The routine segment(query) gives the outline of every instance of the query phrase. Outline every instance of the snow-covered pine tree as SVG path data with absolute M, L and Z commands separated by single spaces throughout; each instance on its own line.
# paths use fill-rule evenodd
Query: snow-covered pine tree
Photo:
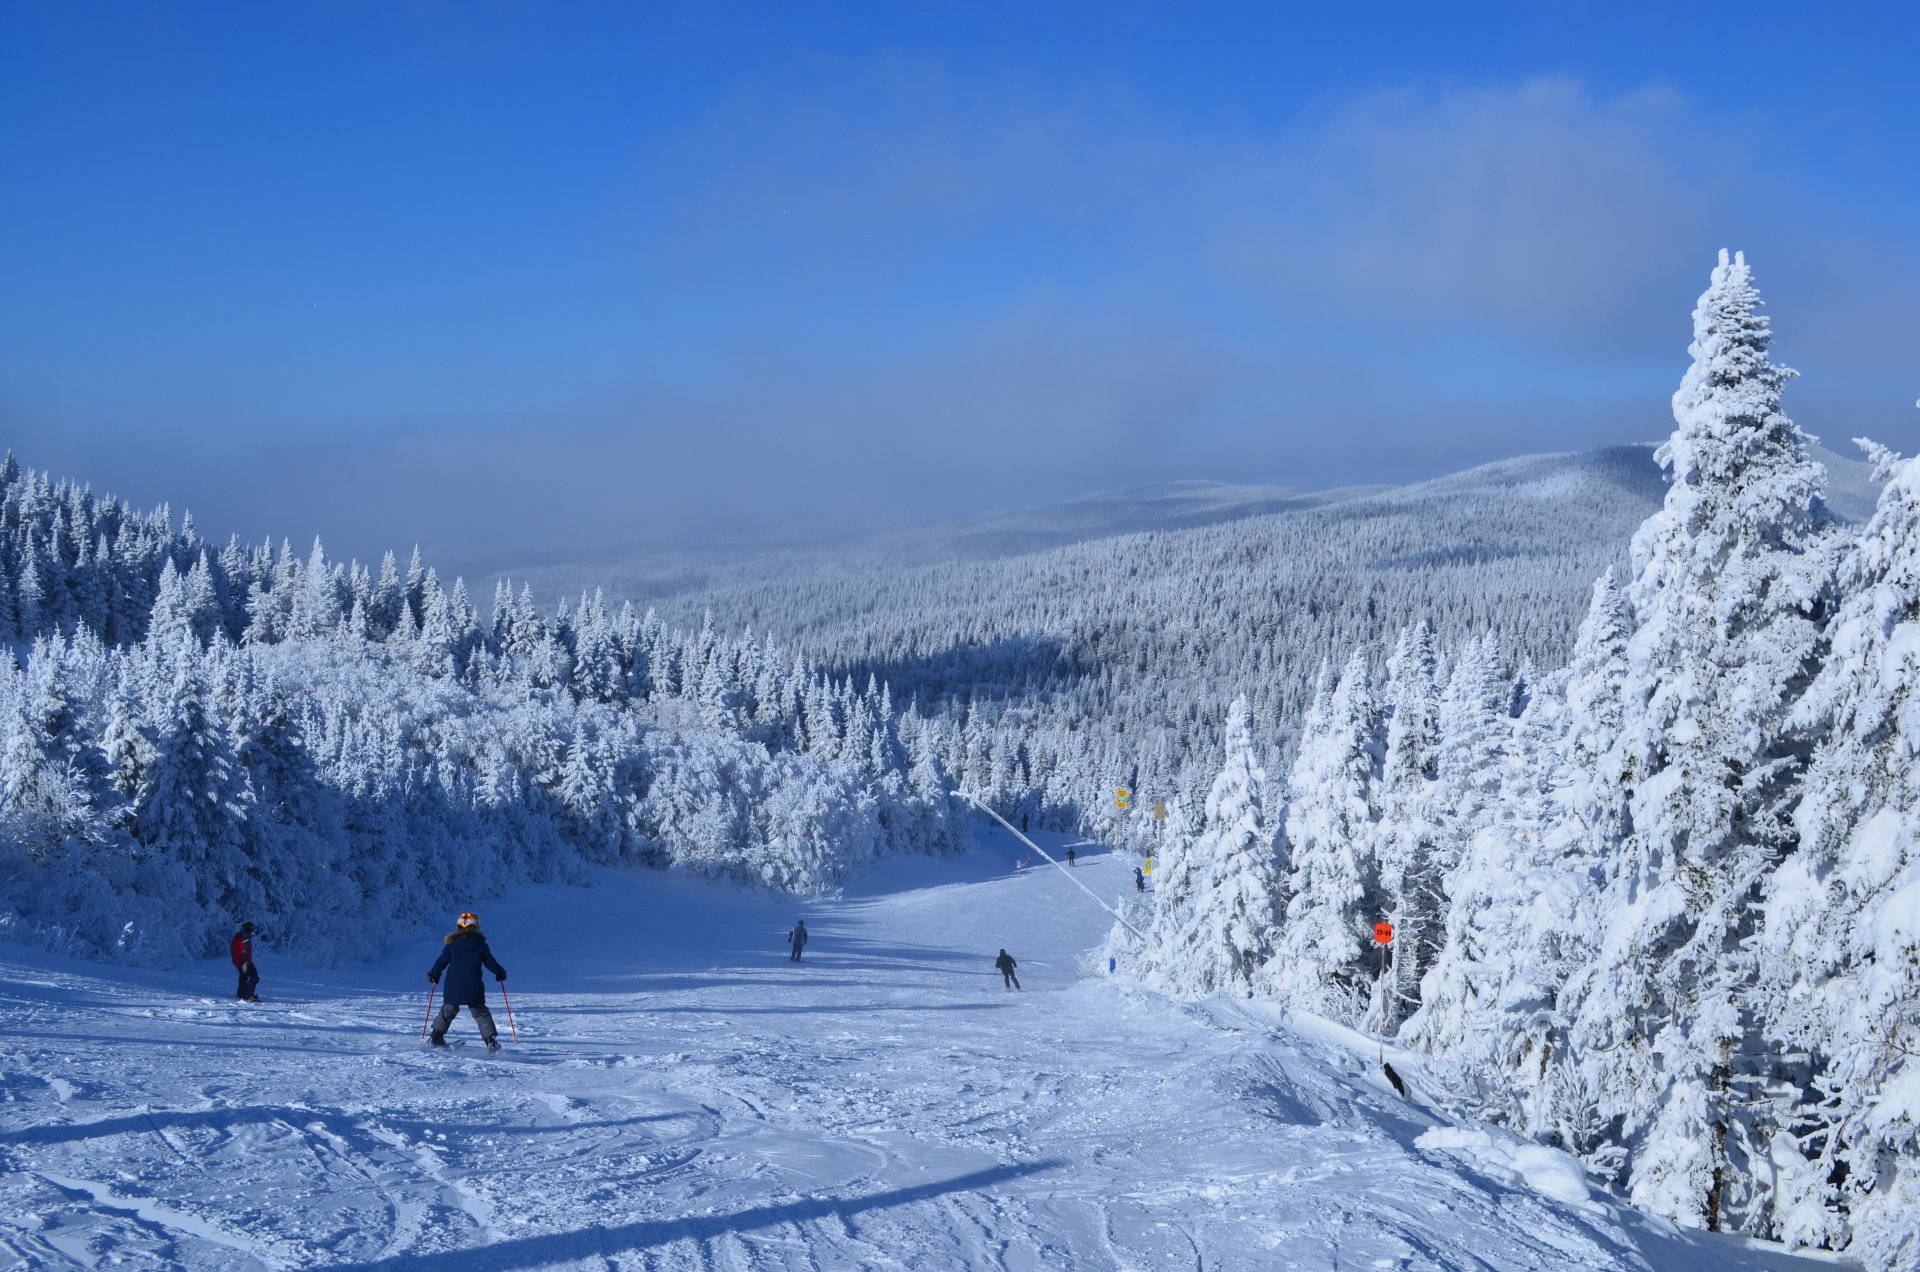
M 200 911 L 181 920 L 199 926 L 198 939 L 207 941 L 227 917 L 245 910 L 261 911 L 263 898 L 249 872 L 250 846 L 243 829 L 254 799 L 227 728 L 213 707 L 201 673 L 198 647 L 188 640 L 173 650 L 171 692 L 158 728 L 135 815 L 135 838 L 146 848 L 186 867 L 194 881 Z
M 1271 955 L 1282 895 L 1282 875 L 1276 857 L 1273 831 L 1262 802 L 1266 778 L 1255 757 L 1248 701 L 1244 695 L 1234 700 L 1227 721 L 1224 764 L 1207 797 L 1205 828 L 1200 835 L 1163 853 L 1156 875 L 1157 902 L 1140 973 L 1145 980 L 1181 997 L 1219 992 L 1250 994 L 1256 974 Z
M 1761 1021 L 1782 1053 L 1805 1057 L 1795 1081 L 1775 1087 L 1791 1094 L 1771 1156 L 1780 1180 L 1774 1211 L 1777 1233 L 1792 1244 L 1844 1246 L 1873 1269 L 1920 1267 L 1920 839 L 1920 768 L 1920 510 L 1920 460 L 1903 461 L 1873 447 L 1888 483 L 1842 574 L 1844 601 L 1833 621 L 1831 655 L 1796 709 L 1796 721 L 1822 737 L 1808 768 L 1795 818 L 1800 847 L 1767 881 L 1767 921 L 1760 938 Z
M 1458 652 L 1437 707 L 1439 736 L 1434 799 L 1441 828 L 1431 871 L 1442 878 L 1461 859 L 1470 840 L 1485 823 L 1497 797 L 1502 761 L 1512 724 L 1513 685 L 1504 672 L 1498 643 L 1490 634 L 1465 645 Z
M 455 657 L 457 640 L 452 614 L 447 595 L 439 583 L 436 570 L 429 568 L 421 587 L 421 626 L 411 652 L 411 663 L 414 669 L 425 675 L 440 677 L 453 676 L 458 670 Z
M 1377 813 L 1375 800 L 1383 752 L 1365 651 L 1355 650 L 1331 694 L 1326 691 L 1324 673 L 1302 730 L 1301 742 L 1289 781 L 1285 832 L 1288 854 L 1288 898 L 1280 942 L 1260 977 L 1262 988 L 1297 1006 L 1339 1019 L 1358 1020 L 1374 973 L 1367 941 L 1374 922 L 1381 918 L 1377 873 L 1370 851 Z
M 1445 945 L 1423 982 L 1421 1010 L 1402 1029 L 1401 1041 L 1458 1059 L 1480 1094 L 1480 1113 L 1583 1151 L 1586 1109 L 1561 1110 L 1557 1101 L 1578 1091 L 1555 1080 L 1555 1066 L 1567 1063 L 1559 990 L 1568 976 L 1592 962 L 1596 903 L 1603 867 L 1618 846 L 1625 795 L 1617 770 L 1628 622 L 1623 600 L 1609 570 L 1595 585 L 1568 670 L 1532 686 L 1527 706 L 1513 726 L 1496 780 L 1497 800 L 1446 880 Z M 1464 722 L 1470 727 L 1486 728 L 1498 715 L 1485 705 Z M 1453 699 L 1489 697 L 1485 688 Z
M 1397 761 L 1403 771 L 1422 758 L 1428 780 L 1416 786 L 1403 772 L 1391 785 L 1405 793 L 1397 818 L 1409 828 L 1379 836 L 1382 909 L 1394 925 L 1389 974 L 1375 984 L 1367 1019 L 1369 1029 L 1390 1035 L 1421 1003 L 1425 975 L 1439 958 L 1449 930 L 1447 882 L 1492 817 L 1503 755 L 1512 723 L 1508 711 L 1517 689 L 1501 673 L 1497 643 L 1490 635 L 1467 643 L 1457 654 L 1444 691 L 1435 693 L 1431 660 L 1424 677 L 1407 668 L 1400 672 L 1418 706 L 1402 737 L 1408 758 Z M 1390 727 L 1388 765 L 1395 765 Z M 1422 747 L 1411 742 L 1416 736 L 1428 739 Z
M 1624 727 L 1633 833 L 1611 876 L 1604 911 L 1606 938 L 1595 961 L 1569 989 L 1573 1043 L 1586 1080 L 1630 1150 L 1628 1184 L 1633 1202 L 1679 1222 L 1710 1227 L 1766 1226 L 1759 1195 L 1768 1132 L 1738 1084 L 1751 1039 L 1752 937 L 1764 876 L 1787 846 L 1799 747 L 1785 724 L 1787 709 L 1813 670 L 1825 568 L 1820 468 L 1807 455 L 1807 439 L 1780 410 L 1780 392 L 1793 373 L 1769 360 L 1769 326 L 1743 257 L 1723 254 L 1694 313 L 1693 362 L 1673 400 L 1677 429 L 1656 455 L 1671 473 L 1665 506 L 1635 536 L 1631 604 L 1639 625 L 1628 648 Z
M 1556 676 L 1539 683 L 1513 732 L 1497 802 L 1446 879 L 1445 946 L 1423 982 L 1421 1009 L 1401 1031 L 1402 1040 L 1456 1058 L 1476 1094 L 1475 1112 L 1536 1134 L 1551 1134 L 1550 1063 L 1564 1046 L 1557 1010 L 1558 991 L 1570 971 L 1591 957 L 1593 878 L 1574 819 L 1568 815 L 1566 765 L 1558 752 L 1567 729 L 1564 694 Z
M 1419 1004 L 1419 979 L 1438 952 L 1442 937 L 1441 842 L 1444 831 L 1434 806 L 1440 747 L 1437 659 L 1431 628 L 1424 620 L 1415 627 L 1402 629 L 1388 662 L 1385 694 L 1390 710 L 1378 800 L 1381 816 L 1375 827 L 1374 855 L 1379 864 L 1381 887 L 1395 931 L 1390 975 L 1377 981 L 1367 1019 L 1370 1030 L 1390 1036 Z
M 591 599 L 583 598 L 577 623 L 572 682 L 582 694 L 599 702 L 613 702 L 623 682 L 613 630 L 606 618 L 603 594 L 597 588 Z
M 949 856 L 964 851 L 969 816 L 963 802 L 953 795 L 951 785 L 939 762 L 933 740 L 922 731 L 916 735 L 912 748 L 912 765 L 908 775 L 911 827 L 909 835 L 916 851 Z
M 328 634 L 337 626 L 339 619 L 339 604 L 321 539 L 316 536 L 307 562 L 301 572 L 291 598 L 286 635 L 294 639 L 311 639 Z

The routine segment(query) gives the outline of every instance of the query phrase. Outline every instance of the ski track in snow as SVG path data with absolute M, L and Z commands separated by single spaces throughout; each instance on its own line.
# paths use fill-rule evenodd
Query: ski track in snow
M 1678 1230 L 1630 1211 L 1562 1166 L 1529 1181 L 1527 1166 L 1553 1157 L 1437 1110 L 1421 1093 L 1437 1088 L 1419 1057 L 1391 1052 L 1415 1099 L 1397 1098 L 1380 1075 L 1372 1043 L 1335 1025 L 1254 1002 L 1172 1003 L 1082 965 L 1111 920 L 1053 868 L 1011 869 L 1021 851 L 1001 831 L 981 829 L 967 858 L 884 862 L 834 900 L 797 902 L 647 873 L 605 873 L 592 888 L 538 887 L 480 909 L 521 1029 L 514 1044 L 497 989 L 488 993 L 508 1049 L 488 1056 L 464 1013 L 449 1035 L 470 1045 L 429 1052 L 417 1044 L 436 932 L 360 969 L 319 972 L 281 965 L 262 941 L 263 1005 L 232 1003 L 229 970 L 213 961 L 174 975 L 105 969 L 0 946 L 0 1267 L 244 1269 L 772 1269 L 809 1272 L 837 1269 L 1697 1269 L 1833 1267 L 1752 1243 Z M 1079 879 L 1106 897 L 1129 887 L 1132 865 L 1095 848 L 1081 857 Z M 1005 991 L 991 962 L 1003 945 L 1019 960 L 1023 992 Z M 813 931 L 803 964 L 788 961 L 783 934 L 797 916 Z

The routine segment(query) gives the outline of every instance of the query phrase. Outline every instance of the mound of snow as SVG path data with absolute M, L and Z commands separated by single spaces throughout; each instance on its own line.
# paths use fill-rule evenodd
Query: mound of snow
M 1580 1163 L 1565 1152 L 1504 1136 L 1480 1127 L 1440 1126 L 1422 1133 L 1415 1141 L 1416 1147 L 1429 1152 L 1449 1151 L 1469 1159 L 1478 1170 L 1509 1186 L 1525 1186 L 1536 1192 L 1570 1204 L 1590 1203 L 1590 1195 Z

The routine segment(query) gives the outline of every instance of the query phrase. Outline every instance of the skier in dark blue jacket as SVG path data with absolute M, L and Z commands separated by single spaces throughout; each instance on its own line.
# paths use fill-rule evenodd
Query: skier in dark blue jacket
M 446 978 L 443 1006 L 433 1023 L 430 1039 L 433 1046 L 446 1046 L 445 1035 L 463 1005 L 469 1008 L 490 1051 L 500 1049 L 495 1024 L 485 1001 L 481 971 L 483 966 L 493 972 L 498 982 L 504 982 L 507 973 L 492 955 L 474 913 L 460 914 L 456 930 L 444 937 L 444 949 L 426 976 L 429 981 L 438 984 L 444 971 Z

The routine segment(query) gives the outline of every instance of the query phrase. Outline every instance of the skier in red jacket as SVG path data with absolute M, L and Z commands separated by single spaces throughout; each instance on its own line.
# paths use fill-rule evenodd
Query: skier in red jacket
M 252 935 L 255 925 L 249 921 L 242 924 L 230 942 L 230 954 L 239 976 L 236 996 L 243 1001 L 259 1002 L 256 992 L 259 976 L 254 963 L 252 948 Z

